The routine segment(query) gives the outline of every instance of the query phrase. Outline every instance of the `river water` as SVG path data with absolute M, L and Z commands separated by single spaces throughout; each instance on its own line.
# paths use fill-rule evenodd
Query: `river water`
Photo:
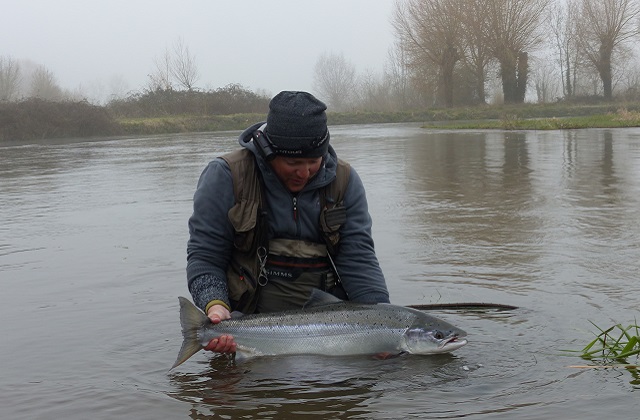
M 431 312 L 468 331 L 470 344 L 446 356 L 403 356 L 382 361 L 364 357 L 275 357 L 254 359 L 233 365 L 202 352 L 169 373 L 181 343 L 177 296 L 188 296 L 185 277 L 187 222 L 198 175 L 209 160 L 236 147 L 236 132 L 113 139 L 60 141 L 0 148 L 0 419 L 222 418 L 356 418 L 361 419 L 454 418 L 529 419 L 554 418 L 639 418 L 640 384 L 637 371 L 624 369 L 588 369 L 571 367 L 588 363 L 562 351 L 582 349 L 598 333 L 594 326 L 630 325 L 637 319 L 640 294 L 640 129 L 533 132 L 473 131 L 427 131 L 414 124 L 332 126 L 332 145 L 357 169 L 367 189 L 376 247 L 394 303 L 403 305 L 451 302 L 486 302 L 516 305 L 516 310 L 443 310 Z

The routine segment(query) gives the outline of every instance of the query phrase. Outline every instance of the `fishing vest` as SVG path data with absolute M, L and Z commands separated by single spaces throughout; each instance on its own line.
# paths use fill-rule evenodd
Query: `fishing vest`
M 244 148 L 221 156 L 230 167 L 236 204 L 228 211 L 228 218 L 234 229 L 234 247 L 226 273 L 231 309 L 245 313 L 271 312 L 302 307 L 314 287 L 333 293 L 344 299 L 346 297 L 331 257 L 337 253 L 340 239 L 339 229 L 346 220 L 346 210 L 344 206 L 344 194 L 349 180 L 350 164 L 339 159 L 336 171 L 336 179 L 319 191 L 321 208 L 319 224 L 325 243 L 321 243 L 281 238 L 268 238 L 267 205 L 263 194 L 264 185 L 256 160 L 252 152 Z

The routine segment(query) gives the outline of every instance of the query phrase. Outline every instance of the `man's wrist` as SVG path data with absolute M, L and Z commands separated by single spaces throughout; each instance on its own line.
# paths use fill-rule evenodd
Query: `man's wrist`
M 227 303 L 221 300 L 212 300 L 206 305 L 205 310 L 205 312 L 208 316 L 208 312 L 211 307 L 215 305 L 220 305 L 224 307 L 228 310 L 230 311 L 230 308 Z

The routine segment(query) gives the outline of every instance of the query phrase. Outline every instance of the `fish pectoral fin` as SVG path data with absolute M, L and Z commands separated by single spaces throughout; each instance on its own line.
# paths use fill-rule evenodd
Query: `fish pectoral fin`
M 244 359 L 245 358 L 250 358 L 260 356 L 264 356 L 265 354 L 264 353 L 257 350 L 256 348 L 244 346 L 237 344 L 236 347 L 236 358 Z
M 376 354 L 375 355 L 374 353 L 373 358 L 379 360 L 385 360 L 393 358 L 400 356 L 403 352 L 396 353 L 392 352 L 381 352 Z

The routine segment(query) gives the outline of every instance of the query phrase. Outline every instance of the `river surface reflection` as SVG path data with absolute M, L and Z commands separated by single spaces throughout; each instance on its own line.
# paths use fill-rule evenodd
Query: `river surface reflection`
M 380 361 L 362 357 L 291 357 L 255 359 L 233 365 L 201 353 L 174 371 L 167 373 L 181 344 L 177 296 L 188 296 L 184 269 L 188 219 L 197 178 L 209 159 L 236 147 L 235 132 L 74 141 L 0 147 L 0 367 L 0 417 L 13 419 L 210 418 L 486 418 L 497 419 L 638 417 L 640 384 L 636 370 L 570 368 L 585 361 L 564 355 L 560 350 L 581 348 L 594 337 L 594 325 L 631 324 L 638 318 L 640 249 L 640 129 L 555 131 L 551 132 L 429 131 L 412 124 L 332 126 L 332 145 L 357 169 L 367 189 L 376 246 L 394 303 L 493 302 L 519 306 L 513 311 L 437 311 L 433 313 L 468 331 L 469 344 L 450 355 L 430 357 L 409 356 Z

